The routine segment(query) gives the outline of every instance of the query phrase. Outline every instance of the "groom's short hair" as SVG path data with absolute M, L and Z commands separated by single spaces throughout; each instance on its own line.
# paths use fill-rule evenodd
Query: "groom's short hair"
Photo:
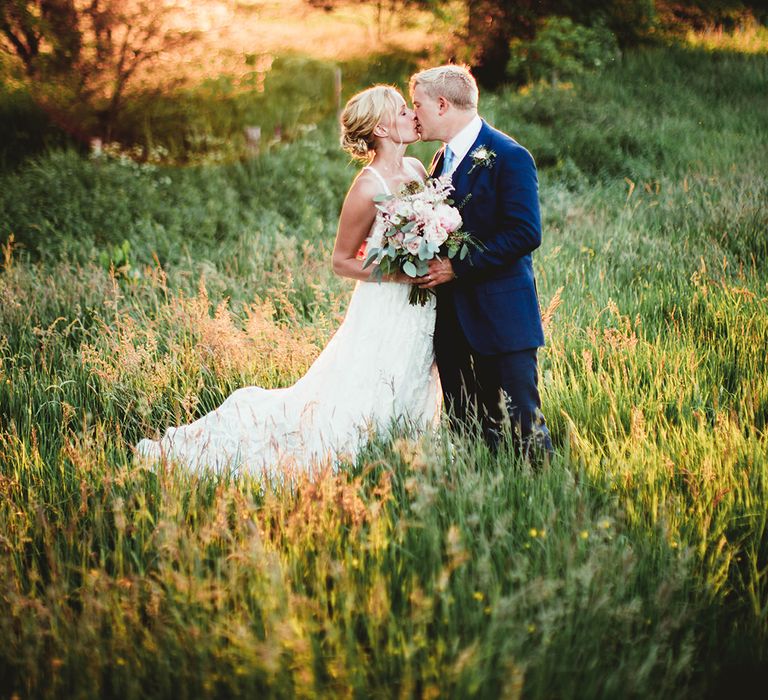
M 415 74 L 411 77 L 409 86 L 411 95 L 417 86 L 421 86 L 432 99 L 436 99 L 441 96 L 457 108 L 466 110 L 477 109 L 478 99 L 478 88 L 474 78 L 466 65 L 449 64 L 428 69 Z

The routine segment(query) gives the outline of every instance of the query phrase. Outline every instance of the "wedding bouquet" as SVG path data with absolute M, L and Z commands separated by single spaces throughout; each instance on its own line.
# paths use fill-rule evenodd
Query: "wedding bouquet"
M 413 279 L 428 274 L 428 262 L 438 256 L 441 250 L 451 259 L 457 255 L 463 260 L 469 252 L 469 245 L 473 243 L 470 235 L 460 230 L 462 218 L 449 196 L 453 188 L 449 177 L 441 178 L 429 178 L 424 182 L 411 182 L 394 195 L 380 195 L 374 199 L 379 213 L 366 243 L 364 268 L 375 263 L 376 267 L 372 273 L 373 279 L 381 279 L 383 275 L 401 271 Z M 413 285 L 409 295 L 410 303 L 424 305 L 433 291 Z

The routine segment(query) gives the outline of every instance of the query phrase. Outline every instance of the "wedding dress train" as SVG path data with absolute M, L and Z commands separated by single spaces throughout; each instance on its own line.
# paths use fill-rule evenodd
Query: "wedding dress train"
M 327 459 L 336 460 L 344 455 L 354 458 L 369 437 L 370 430 L 385 431 L 398 420 L 422 427 L 432 426 L 439 417 L 441 398 L 433 348 L 435 309 L 433 298 L 425 307 L 408 303 L 410 285 L 390 282 L 357 282 L 344 321 L 305 375 L 291 387 L 275 389 L 247 387 L 235 391 L 217 409 L 188 425 L 168 429 L 160 440 L 142 440 L 136 447 L 139 456 L 151 460 L 166 458 L 180 461 L 192 468 L 208 467 L 220 470 L 242 470 L 276 472 L 289 465 L 304 469 Z M 386 182 L 369 165 L 388 193 Z

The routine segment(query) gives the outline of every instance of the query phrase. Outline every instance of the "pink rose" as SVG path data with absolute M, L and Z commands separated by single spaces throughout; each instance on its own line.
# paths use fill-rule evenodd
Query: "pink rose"
M 435 213 L 442 227 L 449 233 L 451 233 L 459 229 L 462 223 L 462 219 L 460 213 L 456 208 L 446 204 L 442 203 L 435 208 Z

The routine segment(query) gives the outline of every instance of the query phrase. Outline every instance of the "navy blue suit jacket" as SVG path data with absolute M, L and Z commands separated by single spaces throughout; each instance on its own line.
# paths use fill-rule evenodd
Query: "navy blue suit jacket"
M 461 261 L 458 255 L 451 261 L 458 279 L 438 287 L 438 324 L 441 304 L 455 304 L 456 315 L 469 344 L 478 354 L 491 355 L 539 347 L 545 344 L 533 271 L 531 253 L 541 244 L 541 225 L 536 167 L 531 154 L 513 139 L 484 122 L 476 141 L 452 175 L 454 204 L 460 207 L 464 230 L 470 233 L 482 244 Z M 472 153 L 482 145 L 496 154 L 491 164 L 473 166 Z M 442 150 L 433 159 L 431 172 L 438 175 L 442 168 Z

